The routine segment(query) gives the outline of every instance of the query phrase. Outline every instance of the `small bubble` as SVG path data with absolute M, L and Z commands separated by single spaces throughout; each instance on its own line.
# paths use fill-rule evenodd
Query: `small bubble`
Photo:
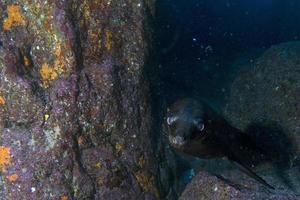
M 218 191 L 218 187 L 216 185 L 214 189 L 215 192 Z
M 36 190 L 36 188 L 35 187 L 31 187 L 31 191 L 33 194 Z

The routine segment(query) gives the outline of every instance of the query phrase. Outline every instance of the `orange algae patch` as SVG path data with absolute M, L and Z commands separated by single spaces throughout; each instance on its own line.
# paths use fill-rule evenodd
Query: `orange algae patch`
M 55 47 L 54 54 L 56 58 L 55 62 L 54 63 L 54 69 L 55 69 L 57 73 L 63 73 L 64 71 L 65 62 L 63 54 L 61 49 L 61 45 L 58 45 Z
M 10 148 L 2 146 L 0 146 L 0 172 L 4 172 L 6 171 L 6 167 L 10 165 L 11 164 L 10 149 Z
M 103 165 L 101 162 L 97 162 L 99 163 L 96 163 L 95 167 L 99 169 L 101 169 Z
M 82 146 L 84 143 L 85 142 L 83 136 L 79 136 L 77 140 L 79 146 Z
M 47 19 L 44 23 L 44 27 L 46 31 L 51 31 L 52 29 L 52 23 L 50 19 Z
M 142 155 L 139 159 L 138 163 L 141 168 L 143 168 L 145 165 L 146 161 L 144 156 Z
M 5 101 L 4 97 L 0 96 L 0 105 L 4 105 L 6 101 Z
M 61 57 L 62 55 L 61 46 L 59 45 L 58 44 L 55 48 L 55 49 L 54 53 L 56 57 Z
M 123 150 L 124 146 L 122 144 L 118 143 L 116 143 L 115 148 L 117 153 L 119 153 Z
M 46 63 L 44 65 L 43 63 L 41 70 L 40 69 L 40 74 L 42 78 L 43 84 L 43 85 L 46 89 L 49 85 L 49 81 L 52 80 L 56 79 L 58 75 L 56 71 L 57 70 L 55 70 Z
M 41 75 L 44 80 L 55 80 L 53 79 L 57 78 L 57 74 L 54 69 L 53 69 L 50 67 L 49 66 L 46 62 L 45 64 L 43 64 L 41 69 L 40 71 Z
M 111 50 L 112 46 L 112 33 L 110 31 L 106 31 L 105 34 L 105 46 L 107 50 Z
M 29 66 L 30 62 L 28 58 L 25 56 L 23 57 L 25 66 Z
M 7 7 L 7 11 L 8 15 L 7 19 L 4 20 L 3 25 L 3 29 L 5 30 L 9 30 L 14 25 L 25 25 L 25 20 L 21 13 L 21 11 L 20 6 L 16 5 L 8 5 Z
M 137 172 L 135 175 L 136 179 L 139 184 L 145 191 L 153 193 L 158 199 L 159 195 L 157 188 L 154 185 L 154 177 L 152 176 L 148 176 L 144 174 L 141 172 Z
M 40 74 L 42 78 L 44 88 L 48 88 L 51 80 L 54 80 L 58 78 L 58 75 L 62 74 L 65 70 L 66 60 L 65 62 L 65 57 L 63 56 L 63 52 L 61 46 L 61 44 L 57 44 L 59 45 L 56 45 L 53 53 L 55 57 L 54 64 L 51 66 L 50 66 L 46 63 L 43 64 L 40 70 Z
M 63 196 L 59 199 L 62 200 L 68 200 L 70 199 L 66 196 Z
M 11 174 L 13 175 L 7 176 L 7 178 L 10 182 L 14 182 L 17 181 L 18 177 L 18 175 L 16 174 Z

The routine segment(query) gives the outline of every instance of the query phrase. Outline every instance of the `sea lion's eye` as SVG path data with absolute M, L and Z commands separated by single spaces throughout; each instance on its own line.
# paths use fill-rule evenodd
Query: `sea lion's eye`
M 172 125 L 178 118 L 178 116 L 171 116 L 173 117 L 168 117 L 167 119 L 167 123 L 168 125 Z
M 194 124 L 199 131 L 203 131 L 205 127 L 204 123 L 202 119 L 198 119 L 200 120 L 194 120 Z

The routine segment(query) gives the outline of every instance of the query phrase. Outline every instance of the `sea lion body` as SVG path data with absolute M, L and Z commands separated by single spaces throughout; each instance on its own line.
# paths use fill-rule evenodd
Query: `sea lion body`
M 229 150 L 235 151 L 241 149 L 247 149 L 252 145 L 249 140 L 247 145 L 244 141 L 246 140 L 247 136 L 237 129 L 233 127 L 217 113 L 206 104 L 192 99 L 184 99 L 175 103 L 169 110 L 167 114 L 167 124 L 170 143 L 175 149 L 187 154 L 203 158 L 211 158 L 229 156 L 228 154 L 234 153 Z M 184 144 L 176 144 L 176 136 L 178 141 L 180 136 L 184 140 Z M 197 127 L 197 123 L 201 123 L 204 129 L 200 131 Z
M 242 171 L 263 184 L 273 189 L 273 187 L 266 183 L 263 179 L 258 176 L 247 166 L 253 160 L 252 155 L 259 154 L 261 153 L 261 149 L 253 142 L 249 136 L 231 125 L 220 115 L 216 112 L 206 103 L 192 99 L 184 99 L 179 101 L 178 101 L 169 108 L 167 114 L 165 122 L 166 122 L 165 127 L 170 144 L 176 151 L 201 158 L 206 159 L 212 158 L 225 157 L 232 162 L 236 164 Z

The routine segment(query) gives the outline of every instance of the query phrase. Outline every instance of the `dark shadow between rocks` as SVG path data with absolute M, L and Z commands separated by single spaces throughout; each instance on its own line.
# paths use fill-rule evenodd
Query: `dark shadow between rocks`
M 293 161 L 294 155 L 296 151 L 296 146 L 291 138 L 288 137 L 284 132 L 281 126 L 274 122 L 269 122 L 267 125 L 262 123 L 253 123 L 246 129 L 246 133 L 250 135 L 256 143 L 264 155 L 265 160 L 257 160 L 257 164 L 266 161 L 271 162 L 274 173 L 280 180 L 283 184 L 287 186 L 291 189 L 293 189 L 293 185 L 286 172 L 289 169 L 294 166 Z
M 280 163 L 280 166 L 284 167 L 290 167 L 292 164 L 292 156 L 295 151 L 295 145 L 292 141 L 292 139 L 287 136 L 279 125 L 273 122 L 267 125 L 260 123 L 254 123 L 249 126 L 248 127 L 245 132 L 251 136 L 251 137 L 271 161 L 276 163 Z

